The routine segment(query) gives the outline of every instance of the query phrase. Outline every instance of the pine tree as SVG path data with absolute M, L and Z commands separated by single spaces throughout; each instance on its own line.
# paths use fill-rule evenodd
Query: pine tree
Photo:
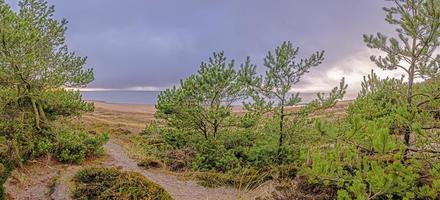
M 417 78 L 428 79 L 438 77 L 440 64 L 440 55 L 435 53 L 437 48 L 440 44 L 439 42 L 440 34 L 440 0 L 393 0 L 395 6 L 388 8 L 383 8 L 387 14 L 386 21 L 391 25 L 396 26 L 397 37 L 388 37 L 380 33 L 376 35 L 364 35 L 364 40 L 368 47 L 381 50 L 387 55 L 383 56 L 371 56 L 371 60 L 380 68 L 386 70 L 394 70 L 399 69 L 403 71 L 407 79 L 407 87 L 406 98 L 408 110 L 414 110 L 414 98 L 421 96 L 425 96 L 429 99 L 440 98 L 440 93 L 435 95 L 429 94 L 414 94 L 414 83 Z M 405 127 L 404 138 L 404 142 L 407 147 L 406 155 L 411 145 L 411 127 Z
M 254 102 L 245 106 L 249 110 L 255 109 L 273 113 L 274 117 L 278 119 L 279 123 L 278 134 L 279 132 L 278 147 L 279 156 L 285 142 L 286 133 L 285 128 L 286 118 L 293 115 L 298 115 L 305 114 L 311 109 L 302 109 L 298 112 L 287 108 L 297 105 L 302 102 L 298 92 L 292 92 L 293 86 L 298 83 L 304 74 L 308 73 L 311 68 L 320 65 L 324 59 L 324 51 L 315 52 L 309 57 L 304 59 L 296 60 L 300 48 L 294 47 L 291 42 L 283 42 L 280 46 L 276 48 L 274 53 L 269 51 L 264 60 L 264 65 L 266 68 L 265 76 L 258 76 L 256 72 L 256 66 L 251 64 L 249 57 L 242 67 L 242 78 L 248 87 L 249 93 L 253 98 Z M 341 99 L 343 96 L 347 87 L 342 80 L 340 87 L 334 88 L 329 97 L 325 97 L 322 93 L 318 93 L 318 99 L 309 104 L 316 107 L 319 105 L 332 105 L 336 99 Z
M 232 105 L 245 98 L 245 93 L 242 84 L 239 79 L 239 74 L 234 68 L 234 60 L 227 62 L 224 52 L 214 53 L 208 62 L 202 62 L 197 74 L 192 75 L 186 79 L 181 81 L 179 88 L 174 87 L 163 92 L 159 95 L 156 107 L 158 111 L 156 116 L 166 119 L 170 125 L 183 129 L 190 129 L 202 133 L 207 140 L 210 135 L 215 138 L 222 127 L 229 126 L 232 115 Z
M 46 1 L 42 0 L 23 0 L 19 2 L 19 9 L 18 13 L 14 12 L 5 2 L 0 1 L 0 80 L 2 89 L 13 90 L 16 94 L 18 102 L 21 102 L 21 107 L 29 105 L 34 115 L 35 125 L 39 130 L 41 127 L 41 122 L 47 122 L 47 118 L 45 110 L 47 106 L 47 98 L 52 92 L 63 90 L 64 87 L 81 87 L 86 85 L 94 79 L 92 70 L 83 68 L 86 62 L 86 58 L 80 57 L 73 52 L 69 51 L 65 41 L 65 34 L 67 21 L 64 19 L 60 21 L 54 18 L 54 7 L 48 5 Z M 85 104 L 80 99 L 79 104 Z

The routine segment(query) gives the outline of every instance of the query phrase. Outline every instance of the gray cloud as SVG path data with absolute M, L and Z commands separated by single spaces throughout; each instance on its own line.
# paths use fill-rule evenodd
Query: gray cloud
M 386 25 L 383 19 L 384 14 L 381 8 L 387 4 L 384 0 L 258 0 L 233 0 L 217 1 L 195 0 L 178 1 L 164 0 L 126 0 L 122 1 L 92 0 L 60 1 L 50 0 L 56 7 L 58 17 L 66 17 L 69 21 L 67 39 L 71 49 L 89 58 L 88 66 L 95 68 L 96 80 L 89 86 L 97 88 L 130 88 L 155 87 L 162 88 L 177 83 L 181 79 L 196 71 L 200 62 L 208 58 L 213 51 L 225 50 L 227 56 L 241 62 L 248 54 L 261 69 L 264 55 L 283 41 L 289 40 L 300 47 L 303 55 L 307 55 L 317 50 L 326 50 L 326 62 L 305 77 L 300 85 L 301 88 L 314 88 L 310 85 L 318 83 L 315 88 L 331 88 L 335 82 L 329 75 L 339 70 L 343 71 L 342 75 L 358 74 L 371 67 L 369 62 L 350 62 L 361 66 L 348 66 L 344 61 L 356 59 L 368 59 L 367 50 L 362 41 L 362 33 L 389 32 L 393 29 Z

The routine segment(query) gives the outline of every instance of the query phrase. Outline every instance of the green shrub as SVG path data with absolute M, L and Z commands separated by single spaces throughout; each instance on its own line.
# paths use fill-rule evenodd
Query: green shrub
M 90 168 L 81 170 L 74 176 L 73 181 L 75 185 L 75 189 L 73 192 L 73 199 L 89 199 L 91 200 L 96 199 L 151 199 L 172 200 L 172 197 L 162 188 L 156 184 L 146 179 L 145 177 L 138 173 L 130 172 L 123 172 L 113 168 Z
M 52 139 L 48 138 L 43 138 L 37 141 L 36 142 L 35 147 L 33 151 L 34 157 L 38 157 L 40 156 L 49 154 L 53 152 L 55 148 L 55 145 Z
M 149 123 L 147 123 L 144 129 L 141 133 L 141 135 L 149 135 L 147 136 L 154 135 L 160 135 L 160 134 L 164 127 L 159 123 L 161 122 L 154 120 L 156 121 L 149 121 Z
M 323 138 L 321 145 L 313 147 L 309 163 L 304 165 L 302 172 L 308 176 L 311 183 L 325 186 L 337 185 L 337 197 L 341 199 L 413 199 L 417 198 L 424 199 L 434 199 L 439 198 L 440 184 L 440 176 L 438 172 L 438 153 L 430 151 L 431 146 L 438 146 L 438 130 L 424 129 L 420 127 L 428 127 L 439 122 L 433 114 L 428 112 L 440 102 L 432 100 L 431 105 L 427 107 L 428 111 L 420 110 L 407 106 L 402 90 L 406 86 L 391 79 L 377 81 L 373 91 L 362 95 L 349 106 L 347 119 L 340 123 L 317 121 L 316 127 Z M 425 92 L 438 90 L 438 86 L 432 86 L 432 81 L 417 84 L 415 92 L 421 90 Z M 404 133 L 408 130 L 412 132 L 410 148 L 416 149 L 407 154 L 407 146 L 404 142 Z M 415 99 L 414 105 L 424 101 Z
M 169 128 L 165 127 L 160 130 L 160 134 L 163 141 L 167 144 L 177 149 L 185 147 L 189 142 L 189 139 L 192 137 L 198 137 L 196 136 L 192 136 L 191 134 L 187 134 L 180 130 L 173 128 Z
M 219 140 L 204 140 L 202 139 L 197 142 L 193 144 L 196 152 L 194 159 L 192 163 L 193 170 L 208 171 L 215 170 L 224 172 L 235 168 L 240 167 L 240 161 L 234 154 L 233 150 L 228 150 L 224 148 L 223 141 Z
M 108 141 L 108 134 L 96 135 L 91 135 L 83 131 L 60 130 L 56 143 L 55 154 L 59 161 L 69 163 L 80 163 L 88 156 L 101 154 L 103 151 L 103 144 Z

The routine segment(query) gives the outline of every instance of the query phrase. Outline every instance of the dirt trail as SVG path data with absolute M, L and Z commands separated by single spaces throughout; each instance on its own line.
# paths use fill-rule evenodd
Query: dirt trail
M 223 187 L 219 188 L 207 188 L 203 187 L 192 181 L 186 181 L 178 180 L 175 176 L 162 172 L 158 170 L 145 170 L 137 166 L 137 162 L 129 157 L 124 151 L 122 147 L 115 143 L 109 140 L 105 147 L 107 152 L 111 158 L 110 162 L 105 164 L 109 166 L 113 166 L 120 167 L 125 170 L 131 171 L 138 172 L 142 174 L 150 180 L 162 186 L 165 190 L 169 192 L 172 197 L 176 200 L 209 200 L 219 200 L 238 199 L 240 193 L 237 189 Z
M 137 162 L 129 157 L 125 152 L 123 148 L 114 141 L 110 140 L 105 146 L 105 150 L 108 157 L 100 166 L 107 167 L 115 167 L 123 169 L 123 170 L 137 172 L 143 174 L 145 177 L 161 186 L 170 193 L 171 196 L 176 200 L 230 200 L 237 199 L 240 194 L 238 190 L 231 188 L 205 188 L 192 181 L 185 181 L 179 180 L 174 176 L 159 170 L 146 170 L 137 166 Z M 54 190 L 50 197 L 55 200 L 63 200 L 70 199 L 69 181 L 75 173 L 75 172 L 81 168 L 77 166 L 72 166 L 67 169 L 59 176 L 55 185 Z M 44 199 L 43 197 L 38 199 Z

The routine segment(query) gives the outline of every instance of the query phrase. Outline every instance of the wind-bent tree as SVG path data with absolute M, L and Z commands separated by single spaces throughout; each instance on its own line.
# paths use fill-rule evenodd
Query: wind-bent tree
M 396 26 L 397 37 L 388 37 L 380 33 L 376 35 L 364 35 L 364 40 L 369 48 L 382 50 L 386 56 L 371 56 L 371 60 L 380 68 L 386 70 L 394 70 L 399 69 L 403 71 L 407 79 L 406 86 L 406 98 L 408 110 L 415 113 L 417 109 L 431 100 L 440 98 L 440 90 L 438 94 L 421 94 L 423 93 L 414 94 L 414 83 L 417 78 L 428 79 L 438 77 L 440 64 L 440 55 L 436 54 L 436 50 L 439 45 L 440 31 L 440 0 L 394 0 L 394 6 L 389 8 L 384 8 L 387 14 L 386 21 L 390 24 Z M 404 133 L 404 143 L 408 149 L 411 145 L 411 126 L 406 126 Z M 414 99 L 421 97 L 426 97 L 425 103 L 421 103 L 415 104 Z
M 158 117 L 163 118 L 172 126 L 182 129 L 187 129 L 201 133 L 207 139 L 211 135 L 215 138 L 222 127 L 229 126 L 230 122 L 233 103 L 245 98 L 245 93 L 243 89 L 242 84 L 239 80 L 239 74 L 234 68 L 234 60 L 227 62 L 223 52 L 218 53 L 214 53 L 213 57 L 209 58 L 208 62 L 202 62 L 197 74 L 191 76 L 186 79 L 181 81 L 179 88 L 174 87 L 165 91 L 160 94 L 156 105 Z
M 249 58 L 242 67 L 242 80 L 246 83 L 254 102 L 246 105 L 247 109 L 255 109 L 262 110 L 266 112 L 270 112 L 279 120 L 279 127 L 278 131 L 279 135 L 278 148 L 279 154 L 285 142 L 286 133 L 285 129 L 286 117 L 294 115 L 300 115 L 305 114 L 309 111 L 310 106 L 304 107 L 304 109 L 296 110 L 287 108 L 300 104 L 301 100 L 299 96 L 299 92 L 292 92 L 294 85 L 298 83 L 303 75 L 309 72 L 311 68 L 320 65 L 324 59 L 324 51 L 316 52 L 307 58 L 297 60 L 299 49 L 294 47 L 291 42 L 283 42 L 283 44 L 276 48 L 274 53 L 269 51 L 264 61 L 264 65 L 266 68 L 265 76 L 258 76 L 256 72 L 256 66 L 251 64 Z M 329 97 L 325 97 L 322 93 L 317 94 L 319 98 L 310 104 L 314 106 L 328 105 L 332 105 L 336 99 L 342 98 L 347 87 L 342 80 L 340 88 L 334 88 Z
M 89 83 L 94 79 L 92 70 L 83 68 L 86 62 L 86 58 L 80 57 L 73 52 L 69 51 L 65 42 L 65 36 L 67 20 L 58 21 L 54 16 L 54 6 L 48 6 L 46 1 L 40 0 L 24 0 L 19 2 L 19 9 L 18 13 L 14 12 L 5 2 L 0 1 L 0 81 L 2 90 L 9 90 L 13 92 L 19 105 L 17 107 L 23 110 L 29 107 L 35 121 L 35 126 L 41 130 L 41 122 L 47 122 L 46 109 L 50 109 L 49 101 L 55 103 L 59 100 L 54 100 L 53 98 L 63 98 L 67 96 L 77 99 L 78 101 L 70 102 L 71 106 L 82 107 L 86 105 L 80 98 L 79 94 L 64 91 L 63 87 L 83 87 Z M 52 97 L 52 100 L 47 98 Z

